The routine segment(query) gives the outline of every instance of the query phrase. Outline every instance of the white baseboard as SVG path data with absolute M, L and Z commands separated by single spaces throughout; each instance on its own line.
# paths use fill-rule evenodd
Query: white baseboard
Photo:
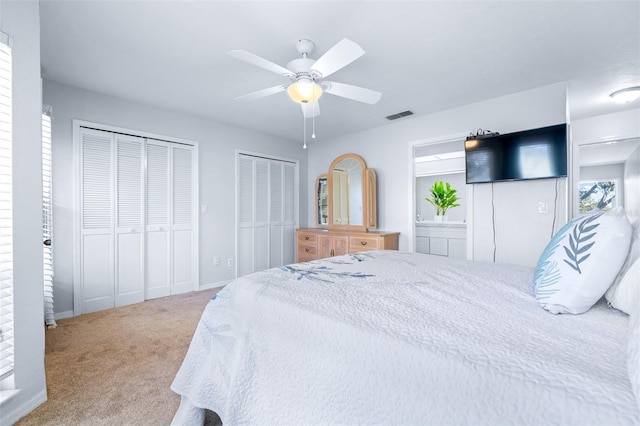
M 8 404 L 2 409 L 2 415 L 1 420 L 3 425 L 11 425 L 15 423 L 20 419 L 28 414 L 47 400 L 46 390 L 43 389 L 28 400 L 17 406 L 15 408 Z
M 199 286 L 199 290 L 204 290 L 216 288 L 221 287 L 223 287 L 230 283 L 230 282 L 234 280 L 227 280 L 223 281 L 215 282 L 213 283 L 203 284 Z
M 70 318 L 74 316 L 73 311 L 71 310 L 67 311 L 65 311 L 57 313 L 54 313 L 54 318 L 56 321 L 58 320 Z

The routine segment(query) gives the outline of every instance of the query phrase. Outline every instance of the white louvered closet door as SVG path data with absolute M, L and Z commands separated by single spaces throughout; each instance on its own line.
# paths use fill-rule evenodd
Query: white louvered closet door
M 146 198 L 147 210 L 146 217 L 146 248 L 147 252 L 146 267 L 146 300 L 171 295 L 171 279 L 170 220 L 169 216 L 170 210 L 170 144 L 166 142 L 148 139 L 146 147 L 147 165 L 147 179 Z
M 82 284 L 81 299 L 81 313 L 87 313 L 114 307 L 114 261 L 113 198 L 113 134 L 106 132 L 82 128 L 80 132 L 80 198 L 81 202 L 80 263 L 79 279 Z
M 116 192 L 115 263 L 115 307 L 144 301 L 144 197 L 144 150 L 144 138 L 115 134 L 116 182 Z
M 282 255 L 282 260 L 281 265 L 290 264 L 295 262 L 295 230 L 297 222 L 296 219 L 296 197 L 295 190 L 296 168 L 295 164 L 289 163 L 283 163 L 283 232 Z
M 253 247 L 254 249 L 254 271 L 260 271 L 269 268 L 269 251 L 270 247 L 269 240 L 269 215 L 270 211 L 269 200 L 270 196 L 269 169 L 269 161 L 262 159 L 255 159 L 255 177 L 254 186 L 256 190 L 254 208 L 255 208 L 254 237 Z
M 276 160 L 271 160 L 239 154 L 237 163 L 238 173 L 238 276 L 294 262 L 296 214 L 295 205 L 295 164 Z
M 284 213 L 283 204 L 284 200 L 283 193 L 284 185 L 283 162 L 272 161 L 269 166 L 270 170 L 269 183 L 270 181 L 270 198 L 269 202 L 270 206 L 270 234 L 269 239 L 270 243 L 269 258 L 269 267 L 275 267 L 283 265 L 283 247 L 284 237 L 283 233 L 284 227 Z
M 238 173 L 237 195 L 238 201 L 238 251 L 237 266 L 238 276 L 242 276 L 254 271 L 253 248 L 254 200 L 254 162 L 252 158 L 240 155 L 237 162 Z
M 176 144 L 171 144 L 171 189 L 172 193 L 171 206 L 171 231 L 172 262 L 171 266 L 172 272 L 171 294 L 183 293 L 194 289 L 194 244 L 195 240 L 194 229 L 194 180 L 193 169 L 194 155 L 192 146 Z

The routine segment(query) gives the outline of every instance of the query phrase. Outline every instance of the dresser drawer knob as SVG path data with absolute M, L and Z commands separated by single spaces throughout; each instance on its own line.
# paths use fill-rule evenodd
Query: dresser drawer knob
M 361 245 L 366 246 L 367 245 L 367 241 L 361 241 L 361 243 L 360 241 Z
M 309 252 L 311 250 L 309 248 L 305 248 L 304 250 L 305 252 Z
M 304 236 L 306 237 L 303 239 L 308 240 L 311 238 L 309 236 Z

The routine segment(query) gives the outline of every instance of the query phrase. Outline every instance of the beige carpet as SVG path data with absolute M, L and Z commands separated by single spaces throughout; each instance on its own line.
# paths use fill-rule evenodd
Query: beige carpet
M 185 355 L 197 324 L 208 301 L 219 288 L 169 297 L 58 321 L 58 327 L 46 332 L 45 360 L 48 401 L 19 421 L 18 425 L 169 425 L 179 403 L 179 398 L 169 387 Z

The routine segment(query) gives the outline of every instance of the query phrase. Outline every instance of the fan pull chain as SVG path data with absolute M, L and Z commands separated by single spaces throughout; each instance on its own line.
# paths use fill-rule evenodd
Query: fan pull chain
M 303 149 L 307 149 L 306 138 L 306 119 L 303 114 Z
M 312 126 L 312 139 L 314 139 L 316 138 L 315 131 L 315 117 L 316 107 L 315 109 L 316 103 L 315 94 L 315 90 L 311 93 L 313 93 L 313 107 Z

